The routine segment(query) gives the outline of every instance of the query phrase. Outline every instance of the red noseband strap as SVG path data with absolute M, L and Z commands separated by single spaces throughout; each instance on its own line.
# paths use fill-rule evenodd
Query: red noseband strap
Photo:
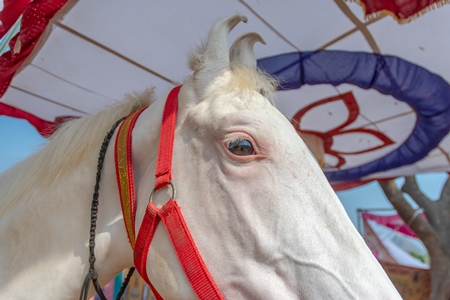
M 124 220 L 130 242 L 134 250 L 134 263 L 138 272 L 149 285 L 157 299 L 163 299 L 149 280 L 146 266 L 150 245 L 156 229 L 161 219 L 178 257 L 180 263 L 194 291 L 199 299 L 224 299 L 204 263 L 186 224 L 179 207 L 175 200 L 171 198 L 160 210 L 150 201 L 147 206 L 143 221 L 135 243 L 134 221 L 136 210 L 136 197 L 134 191 L 134 181 L 131 157 L 131 131 L 142 110 L 129 116 L 123 123 L 119 130 L 116 141 L 116 165 L 117 177 L 122 205 Z M 155 186 L 152 196 L 158 189 L 170 185 L 172 180 L 171 171 L 174 137 L 178 104 L 178 94 L 181 86 L 175 88 L 170 92 L 166 102 L 163 114 L 157 163 L 155 175 L 156 177 Z

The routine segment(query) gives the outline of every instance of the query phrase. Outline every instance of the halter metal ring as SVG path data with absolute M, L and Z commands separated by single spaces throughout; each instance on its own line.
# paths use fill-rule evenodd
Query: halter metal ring
M 150 195 L 149 199 L 149 203 L 154 201 L 154 197 L 156 195 L 157 191 L 164 187 L 169 186 L 169 184 L 172 189 L 172 199 L 176 199 L 176 190 L 175 185 L 171 182 L 173 181 L 169 181 L 168 184 L 165 185 L 158 189 L 154 188 L 153 189 Z

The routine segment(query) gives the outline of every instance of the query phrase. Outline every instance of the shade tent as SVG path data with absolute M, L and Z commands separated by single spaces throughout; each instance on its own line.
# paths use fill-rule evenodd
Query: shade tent
M 257 31 L 265 38 L 267 45 L 255 45 L 259 66 L 279 78 L 281 85 L 276 106 L 293 122 L 301 136 L 319 146 L 325 174 L 336 188 L 345 188 L 375 179 L 449 170 L 450 136 L 450 65 L 448 55 L 450 48 L 450 26 L 443 26 L 450 17 L 450 6 L 446 5 L 430 10 L 402 26 L 392 17 L 378 13 L 366 20 L 363 7 L 355 3 L 336 0 L 265 2 L 254 0 L 241 1 L 195 0 L 182 2 L 171 0 L 158 2 L 138 0 L 131 2 L 98 0 L 60 1 L 34 1 L 27 4 L 22 14 L 21 32 L 12 41 L 9 52 L 4 53 L 0 59 L 0 114 L 27 119 L 44 135 L 56 124 L 69 118 L 84 116 L 122 99 L 123 95 L 155 86 L 157 95 L 162 96 L 175 86 L 183 82 L 191 72 L 186 63 L 187 52 L 204 39 L 212 24 L 223 17 L 239 12 L 249 17 L 248 25 L 239 24 L 230 35 L 230 42 L 246 31 Z

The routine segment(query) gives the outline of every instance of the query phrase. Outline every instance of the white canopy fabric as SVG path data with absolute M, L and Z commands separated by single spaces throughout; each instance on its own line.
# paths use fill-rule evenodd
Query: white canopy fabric
M 446 5 L 430 11 L 409 23 L 401 25 L 388 16 L 365 21 L 362 6 L 339 0 L 297 0 L 275 1 L 243 0 L 222 0 L 160 1 L 80 0 L 69 1 L 51 21 L 35 49 L 12 79 L 9 87 L 0 100 L 6 107 L 19 109 L 20 113 L 2 113 L 52 122 L 61 117 L 81 116 L 93 113 L 105 106 L 122 99 L 125 94 L 156 86 L 158 95 L 163 96 L 174 86 L 182 83 L 191 73 L 187 66 L 187 55 L 191 48 L 204 40 L 211 26 L 218 20 L 238 12 L 248 17 L 248 24 L 239 24 L 230 34 L 230 44 L 241 33 L 257 30 L 265 38 L 267 45 L 256 44 L 255 53 L 267 71 L 279 74 L 296 65 L 296 72 L 284 73 L 279 80 L 288 90 L 279 90 L 277 106 L 289 119 L 294 118 L 299 131 L 315 135 L 325 140 L 324 170 L 331 182 L 337 186 L 341 183 L 394 177 L 427 172 L 450 171 L 450 87 L 450 38 L 450 6 Z M 298 72 L 300 87 L 291 84 L 285 75 Z M 390 81 L 390 88 L 386 91 L 380 79 L 381 69 Z M 335 79 L 331 78 L 343 70 L 355 76 Z M 416 99 L 407 92 L 419 87 L 422 93 Z M 365 86 L 364 69 L 369 74 L 373 85 Z M 294 55 L 277 63 L 276 58 L 288 53 Z M 388 56 L 397 57 L 401 60 L 383 60 Z M 313 52 L 318 50 L 325 50 L 333 52 Z

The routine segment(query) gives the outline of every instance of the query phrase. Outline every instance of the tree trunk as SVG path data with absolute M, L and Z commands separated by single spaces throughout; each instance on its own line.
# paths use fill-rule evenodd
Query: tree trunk
M 406 224 L 408 224 L 421 240 L 429 252 L 430 258 L 431 291 L 430 300 L 450 300 L 450 176 L 443 188 L 440 199 L 436 201 L 432 201 L 425 196 L 418 186 L 415 177 L 406 177 L 401 192 L 393 180 L 387 181 L 378 181 L 381 187 L 389 200 Z M 402 192 L 406 193 L 424 210 L 427 220 L 418 215 L 419 211 L 414 209 L 404 197 Z

